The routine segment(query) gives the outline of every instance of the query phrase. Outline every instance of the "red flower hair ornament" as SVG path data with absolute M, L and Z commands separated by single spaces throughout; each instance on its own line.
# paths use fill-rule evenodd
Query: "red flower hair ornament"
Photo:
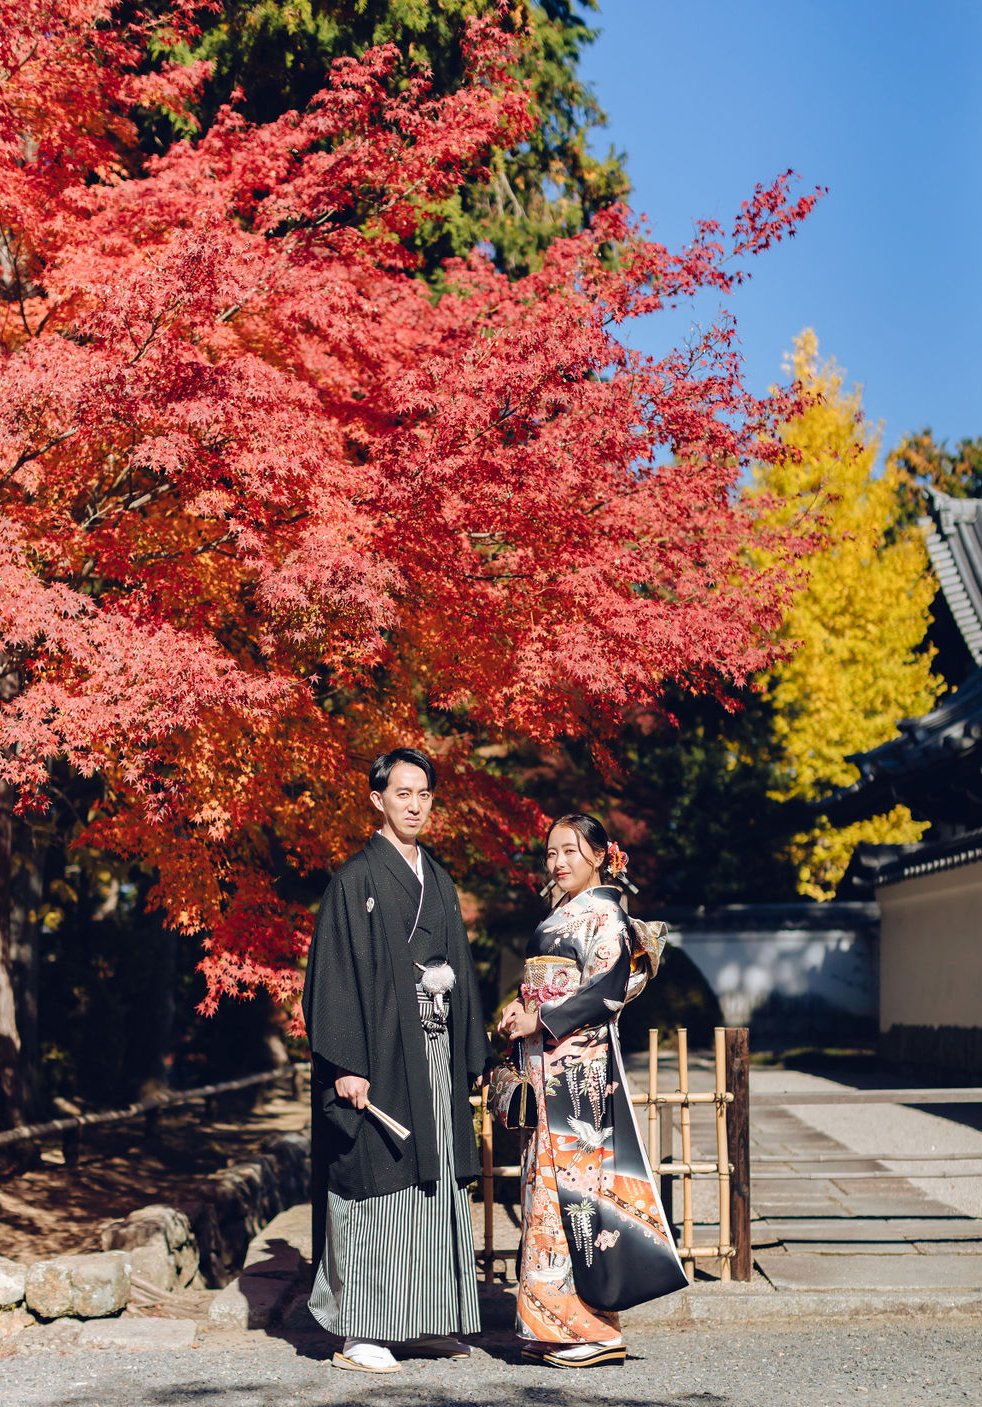
M 616 879 L 626 871 L 629 857 L 626 853 L 622 851 L 616 841 L 610 841 L 607 847 L 606 860 L 611 878 Z

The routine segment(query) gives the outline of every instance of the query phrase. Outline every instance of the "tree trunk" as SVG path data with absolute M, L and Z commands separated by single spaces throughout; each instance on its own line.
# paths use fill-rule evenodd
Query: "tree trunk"
M 13 831 L 12 816 L 13 794 L 9 784 L 0 781 L 0 1128 L 12 1127 L 23 1119 L 25 1106 L 22 1063 L 22 1045 L 18 1025 L 12 961 L 10 921 L 11 917 L 12 851 Z
M 23 1051 L 18 1019 L 17 984 L 14 972 L 11 929 L 13 868 L 13 816 L 14 792 L 9 783 L 0 779 L 0 1128 L 12 1127 L 23 1120 L 26 1110 L 25 1091 L 23 1081 Z M 0 706 L 16 697 L 20 687 L 20 672 L 7 653 L 0 652 Z
M 10 932 L 10 965 L 14 991 L 16 1021 L 21 1045 L 21 1082 L 25 1116 L 32 1121 L 39 1116 L 40 1056 L 39 1027 L 40 948 L 39 917 L 45 893 L 45 870 L 48 848 L 48 832 L 37 826 L 15 821 L 13 832 L 13 860 L 11 886 Z

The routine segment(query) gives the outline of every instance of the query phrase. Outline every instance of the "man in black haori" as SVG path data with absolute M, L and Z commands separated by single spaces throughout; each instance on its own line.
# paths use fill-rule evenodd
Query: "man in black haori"
M 436 778 L 432 760 L 413 748 L 399 748 L 376 759 L 370 772 L 371 801 L 383 819 L 379 831 L 333 877 L 323 897 L 308 958 L 303 1009 L 312 1055 L 313 1246 L 320 1257 L 309 1305 L 320 1325 L 345 1341 L 332 1360 L 337 1367 L 372 1372 L 395 1372 L 399 1366 L 388 1345 L 412 1354 L 453 1358 L 471 1353 L 457 1337 L 480 1328 L 473 1242 L 466 1185 L 478 1175 L 479 1167 L 469 1096 L 471 1084 L 483 1077 L 489 1054 L 474 968 L 454 885 L 446 872 L 416 841 L 430 814 Z

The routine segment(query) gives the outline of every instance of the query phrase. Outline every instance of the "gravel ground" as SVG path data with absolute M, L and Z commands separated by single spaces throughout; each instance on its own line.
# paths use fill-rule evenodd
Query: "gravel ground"
M 970 1217 L 982 1217 L 982 1132 L 955 1120 L 964 1113 L 977 1114 L 979 1110 L 969 1106 L 950 1106 L 954 1117 L 939 1117 L 916 1108 L 883 1104 L 859 1104 L 851 1105 L 794 1105 L 791 1110 L 800 1120 L 856 1152 L 876 1156 L 931 1197 Z M 835 1090 L 853 1087 L 799 1071 L 753 1069 L 751 1076 L 751 1111 L 754 1091 Z M 970 1176 L 918 1178 L 928 1165 L 903 1160 L 911 1152 L 949 1154 L 970 1153 L 980 1155 L 979 1161 L 957 1160 L 947 1164 L 935 1164 L 933 1170 L 975 1174 Z
M 323 1404 L 356 1403 L 371 1407 L 483 1407 L 487 1404 L 542 1404 L 546 1407 L 596 1407 L 603 1403 L 642 1407 L 837 1407 L 841 1404 L 875 1404 L 879 1407 L 943 1407 L 982 1403 L 982 1341 L 977 1320 L 944 1324 L 872 1319 L 864 1322 L 738 1330 L 665 1330 L 634 1334 L 628 1364 L 573 1374 L 518 1362 L 510 1335 L 486 1336 L 485 1348 L 464 1364 L 409 1362 L 400 1374 L 377 1378 L 336 1371 L 325 1362 L 323 1341 L 303 1348 L 255 1333 L 233 1342 L 170 1354 L 61 1351 L 7 1359 L 0 1368 L 0 1402 L 5 1407 L 232 1407 L 319 1407 Z

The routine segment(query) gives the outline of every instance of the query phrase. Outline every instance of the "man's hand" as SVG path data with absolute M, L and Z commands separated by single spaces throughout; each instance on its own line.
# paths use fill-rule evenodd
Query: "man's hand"
M 498 1027 L 498 1032 L 510 1038 L 527 1038 L 543 1028 L 537 1011 L 533 1012 L 526 1012 L 523 1004 L 516 1000 L 509 1004 L 503 1012 Z
M 345 1074 L 338 1077 L 335 1081 L 335 1089 L 337 1097 L 350 1102 L 357 1109 L 361 1110 L 365 1109 L 368 1102 L 369 1081 L 362 1077 L 351 1074 Z
M 497 1029 L 499 1034 L 510 1038 L 513 1034 L 512 1027 L 512 1022 L 515 1017 L 524 1012 L 524 1005 L 515 999 L 503 1011 Z
M 537 1010 L 532 1012 L 527 1012 L 523 1008 L 510 1017 L 509 1028 L 510 1035 L 514 1038 L 528 1038 L 543 1029 L 541 1021 Z

